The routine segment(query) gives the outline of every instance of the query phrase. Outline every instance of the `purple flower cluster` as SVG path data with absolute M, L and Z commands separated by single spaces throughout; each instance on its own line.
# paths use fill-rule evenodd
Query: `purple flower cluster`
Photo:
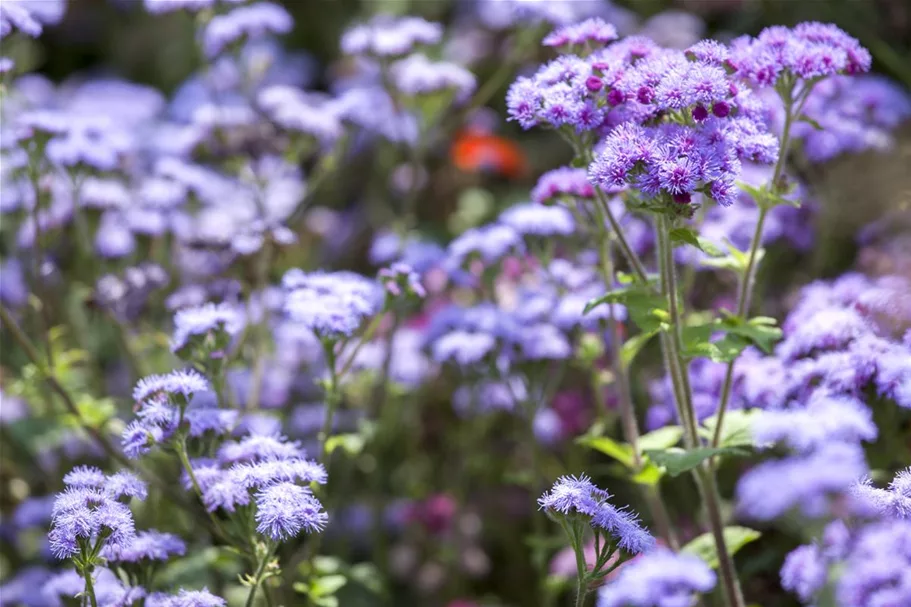
M 343 34 L 341 41 L 341 48 L 344 53 L 352 55 L 368 55 L 382 58 L 404 56 L 418 45 L 434 45 L 442 39 L 442 26 L 417 17 L 406 17 L 398 18 L 382 14 L 374 17 L 366 23 L 353 27 Z
M 202 32 L 204 53 L 211 58 L 217 57 L 229 46 L 245 40 L 251 40 L 274 34 L 284 34 L 289 32 L 294 24 L 292 18 L 282 6 L 269 2 L 258 2 L 253 4 L 238 7 L 227 13 L 213 17 Z
M 255 507 L 254 517 L 257 531 L 274 540 L 281 541 L 300 534 L 322 531 L 328 521 L 328 516 L 309 487 L 310 483 L 326 484 L 327 475 L 322 465 L 306 459 L 299 445 L 280 436 L 250 435 L 238 441 L 223 444 L 214 460 L 194 460 L 192 466 L 202 492 L 203 501 L 209 511 L 222 510 L 233 514 L 240 508 Z M 185 475 L 183 484 L 188 488 L 193 487 L 190 478 Z
M 580 477 L 566 476 L 559 478 L 550 491 L 544 493 L 538 500 L 539 507 L 552 515 L 580 515 L 586 519 L 592 527 L 608 532 L 614 539 L 619 547 L 632 554 L 650 551 L 655 543 L 654 538 L 642 528 L 634 515 L 625 510 L 617 508 L 609 503 L 611 496 L 608 492 L 596 487 L 586 475 Z
M 665 549 L 659 549 L 634 560 L 623 567 L 616 579 L 606 585 L 599 591 L 597 607 L 672 607 L 692 604 L 694 595 L 710 592 L 714 588 L 716 581 L 715 573 L 697 556 L 681 553 L 677 554 Z
M 581 22 L 563 26 L 556 29 L 546 36 L 542 41 L 543 46 L 558 47 L 584 47 L 588 46 L 597 47 L 603 46 L 617 39 L 618 35 L 616 28 L 599 17 L 593 17 Z
M 105 476 L 99 468 L 80 467 L 74 469 L 63 478 L 68 489 L 57 496 L 53 506 L 51 528 L 49 535 L 50 547 L 55 557 L 63 559 L 106 546 L 113 550 L 128 549 L 135 537 L 133 516 L 129 508 L 124 502 L 128 502 L 130 498 L 145 499 L 147 492 L 146 484 L 128 472 L 120 472 L 112 476 Z
M 282 282 L 286 295 L 284 308 L 289 318 L 309 330 L 322 339 L 335 340 L 351 337 L 363 323 L 367 319 L 380 311 L 383 299 L 382 291 L 377 283 L 356 274 L 345 272 L 326 273 L 322 272 L 306 273 L 298 269 L 292 269 L 284 275 Z
M 595 196 L 594 188 L 588 179 L 587 172 L 583 169 L 568 167 L 561 167 L 542 174 L 531 193 L 531 201 L 540 204 L 550 204 L 566 198 L 572 200 L 592 200 Z
M 455 102 L 465 102 L 476 88 L 476 81 L 474 76 L 471 72 L 460 66 L 449 62 L 435 62 L 430 60 L 422 54 L 412 54 L 393 63 L 390 68 L 391 77 L 395 87 L 402 94 L 408 97 L 418 97 L 436 94 L 449 94 Z
M 742 37 L 732 41 L 726 64 L 733 68 L 738 76 L 761 88 L 775 86 L 781 78 L 790 77 L 810 81 L 840 74 L 856 74 L 868 71 L 871 63 L 870 53 L 856 40 L 834 25 L 815 22 L 807 22 L 796 25 L 793 29 L 780 26 L 767 27 L 756 38 Z

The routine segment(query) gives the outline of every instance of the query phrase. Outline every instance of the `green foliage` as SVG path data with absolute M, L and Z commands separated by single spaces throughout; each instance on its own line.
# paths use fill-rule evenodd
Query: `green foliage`
M 746 347 L 754 345 L 767 353 L 771 353 L 774 345 L 781 337 L 781 331 L 776 325 L 775 319 L 768 317 L 758 317 L 748 320 L 724 312 L 724 317 L 714 319 L 708 322 L 687 327 L 683 329 L 684 355 L 688 358 L 705 357 L 717 362 L 730 362 L 737 358 Z M 722 338 L 711 341 L 712 336 L 720 333 Z
M 723 257 L 725 253 L 712 243 L 698 234 L 695 230 L 687 227 L 679 227 L 670 230 L 669 235 L 671 243 L 675 246 L 689 245 L 694 247 L 712 257 Z
M 729 410 L 724 417 L 719 446 L 724 447 L 750 447 L 755 446 L 751 430 L 752 424 L 761 412 L 757 409 L 750 410 Z M 710 441 L 713 437 L 717 423 L 717 416 L 713 416 L 703 421 L 703 427 L 699 429 L 701 436 Z
M 747 456 L 751 452 L 741 447 L 722 447 L 716 448 L 703 447 L 690 450 L 671 448 L 663 450 L 652 450 L 644 452 L 653 463 L 664 468 L 667 474 L 673 477 L 694 469 L 708 459 L 715 456 Z
M 692 554 L 697 556 L 713 569 L 718 569 L 719 563 L 715 542 L 711 533 L 705 533 L 690 541 L 687 545 L 682 547 L 681 552 Z M 749 528 L 737 526 L 724 527 L 723 533 L 726 547 L 732 556 L 746 545 L 756 540 L 761 536 L 760 532 Z

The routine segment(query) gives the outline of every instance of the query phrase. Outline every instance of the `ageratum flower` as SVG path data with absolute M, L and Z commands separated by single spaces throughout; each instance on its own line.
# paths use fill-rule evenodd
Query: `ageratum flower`
M 385 58 L 402 56 L 410 52 L 416 45 L 434 45 L 442 39 L 443 29 L 440 24 L 427 21 L 418 17 L 396 17 L 380 14 L 363 24 L 358 25 L 345 32 L 341 38 L 341 51 L 349 55 L 368 55 Z
M 228 47 L 244 40 L 253 40 L 273 34 L 286 34 L 292 30 L 293 20 L 289 13 L 280 5 L 269 2 L 258 2 L 247 6 L 241 6 L 228 13 L 214 16 L 204 28 L 202 45 L 204 52 L 210 59 L 218 56 Z
M 198 341 L 202 347 L 211 350 L 211 356 L 218 356 L 223 355 L 223 350 L 230 338 L 239 333 L 243 326 L 244 320 L 242 314 L 234 307 L 227 303 L 213 304 L 209 303 L 201 306 L 185 308 L 176 313 L 174 319 L 175 328 L 171 343 L 171 349 L 175 352 L 181 352 Z
M 186 551 L 186 543 L 176 535 L 152 530 L 138 532 L 130 545 L 117 547 L 110 545 L 106 546 L 101 554 L 108 562 L 123 563 L 137 563 L 149 561 L 157 561 L 164 562 L 175 556 L 183 556 Z
M 492 266 L 509 254 L 524 252 L 524 246 L 520 234 L 512 227 L 500 224 L 493 224 L 486 226 L 468 229 L 450 243 L 448 250 L 447 266 L 453 270 L 465 267 L 469 261 L 476 258 L 483 262 L 485 266 Z
M 212 8 L 218 4 L 239 4 L 247 0 L 144 0 L 144 5 L 147 11 L 151 13 L 162 13 L 183 10 L 194 12 L 203 11 L 201 10 Z
M 393 84 L 402 94 L 411 97 L 425 96 L 441 93 L 451 94 L 454 101 L 458 103 L 466 101 L 474 91 L 476 87 L 476 78 L 471 72 L 460 66 L 450 62 L 432 62 L 424 54 L 412 54 L 393 63 L 390 68 L 390 73 Z
M 568 236 L 574 233 L 576 227 L 574 219 L 570 211 L 562 207 L 555 206 L 551 207 L 542 206 L 536 203 L 528 203 L 514 206 L 509 208 L 502 213 L 499 218 L 500 223 L 508 226 L 524 236 L 540 236 L 544 237 L 557 236 Z
M 282 281 L 287 297 L 284 308 L 291 320 L 304 326 L 321 338 L 336 340 L 353 335 L 365 320 L 379 312 L 382 304 L 382 293 L 377 283 L 359 275 L 348 272 L 325 273 L 321 272 L 305 273 L 298 269 L 292 269 L 285 274 Z
M 172 596 L 161 593 L 152 593 L 146 600 L 145 607 L 226 607 L 227 603 L 224 599 L 212 594 L 205 587 L 201 590 L 192 591 L 181 589 L 177 595 Z
M 140 379 L 133 391 L 133 399 L 139 404 L 145 403 L 151 400 L 163 398 L 177 404 L 187 404 L 195 393 L 200 393 L 209 390 L 209 383 L 204 377 L 194 370 L 185 370 L 173 371 L 164 375 L 153 375 Z
M 617 39 L 618 35 L 616 28 L 611 24 L 598 17 L 594 17 L 578 23 L 559 27 L 546 36 L 542 41 L 542 45 L 551 47 L 602 46 Z
M 727 65 L 733 68 L 737 76 L 743 78 L 760 87 L 772 87 L 785 75 L 807 80 L 817 79 L 838 74 L 855 74 L 868 71 L 871 63 L 870 53 L 856 40 L 834 25 L 815 22 L 804 22 L 791 29 L 781 26 L 775 26 L 764 29 L 755 39 L 745 36 L 734 40 L 731 44 Z
M 131 587 L 124 584 L 112 570 L 101 567 L 96 567 L 93 573 L 93 584 L 96 600 L 99 606 L 127 606 L 135 604 L 146 596 L 146 591 L 141 587 Z M 74 597 L 85 591 L 85 581 L 83 575 L 75 570 L 68 570 L 54 575 L 43 584 L 39 589 L 31 588 L 32 598 L 40 597 L 41 602 L 31 604 L 56 607 L 70 604 Z
M 866 479 L 852 490 L 854 495 L 884 516 L 899 519 L 911 519 L 911 468 L 899 471 L 886 490 L 872 486 L 872 480 Z
M 711 591 L 716 583 L 716 575 L 698 556 L 683 553 L 677 554 L 665 549 L 659 549 L 640 557 L 624 565 L 615 579 L 600 590 L 598 596 L 597 607 L 674 607 L 692 604 L 694 596 Z
M 135 536 L 133 517 L 128 507 L 100 490 L 88 488 L 69 488 L 58 496 L 54 505 L 51 530 L 48 536 L 51 550 L 55 557 L 63 560 L 80 552 L 80 541 L 90 542 L 92 546 L 97 542 L 117 548 L 129 546 Z
M 612 535 L 617 542 L 618 546 L 633 554 L 650 550 L 654 545 L 655 539 L 639 525 L 637 518 L 629 512 L 615 507 L 608 502 L 611 496 L 608 492 L 596 487 L 586 475 L 580 477 L 564 476 L 559 478 L 550 491 L 544 493 L 538 501 L 539 507 L 552 515 L 580 515 L 588 520 L 592 527 L 605 531 Z
M 846 560 L 836 587 L 836 597 L 839 604 L 855 607 L 879 607 L 887 605 L 911 605 L 911 579 L 908 574 L 911 569 L 911 521 L 884 521 L 867 526 L 860 532 Z
M 842 496 L 867 474 L 868 470 L 862 447 L 856 444 L 833 442 L 823 446 L 808 454 L 796 455 L 777 460 L 764 462 L 747 471 L 738 482 L 736 490 L 738 508 L 743 515 L 758 520 L 773 520 L 793 509 L 797 509 L 806 516 L 816 518 L 827 515 L 829 508 L 830 499 Z
M 788 409 L 764 411 L 758 416 L 751 428 L 752 437 L 757 444 L 772 443 L 781 443 L 798 452 L 807 452 L 833 441 L 850 443 L 869 442 L 875 440 L 878 433 L 869 408 L 856 398 L 829 394 L 824 391 L 816 391 L 805 406 Z
M 35 18 L 24 4 L 15 0 L 11 0 L 3 3 L 0 7 L 0 39 L 4 38 L 14 29 L 31 37 L 36 37 L 41 34 L 42 28 L 41 23 Z
M 588 175 L 585 169 L 569 167 L 562 167 L 543 173 L 531 193 L 531 201 L 541 204 L 553 204 L 563 197 L 574 199 L 590 200 L 594 199 L 595 193 L 593 186 L 588 179 Z
M 343 128 L 337 105 L 329 100 L 321 99 L 314 95 L 309 95 L 299 89 L 286 85 L 274 85 L 262 90 L 257 97 L 258 104 L 276 124 L 289 131 L 303 134 L 314 138 L 324 145 L 331 145 L 343 135 Z
M 378 274 L 378 278 L 383 285 L 387 293 L 394 298 L 400 297 L 404 294 L 410 296 L 415 296 L 421 298 L 426 297 L 426 292 L 417 273 L 412 268 L 406 264 L 400 262 L 394 263 L 387 268 L 382 269 Z
M 255 495 L 257 510 L 255 519 L 257 523 L 257 531 L 276 541 L 283 541 L 296 536 L 303 532 L 311 533 L 322 531 L 328 522 L 328 516 L 322 508 L 321 504 L 308 488 L 287 482 L 269 485 Z
M 796 594 L 805 603 L 811 603 L 818 592 L 822 589 L 826 582 L 828 573 L 828 567 L 817 545 L 805 545 L 799 547 L 788 554 L 780 572 L 782 587 Z

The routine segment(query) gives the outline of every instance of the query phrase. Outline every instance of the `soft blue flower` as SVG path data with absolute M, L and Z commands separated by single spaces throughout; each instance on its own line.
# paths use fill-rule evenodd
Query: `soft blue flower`
M 302 532 L 312 533 L 322 531 L 328 522 L 328 515 L 323 511 L 322 506 L 309 489 L 287 482 L 270 485 L 256 494 L 257 511 L 256 515 L 257 531 L 277 541 L 283 541 L 298 535 Z
M 788 554 L 781 570 L 781 579 L 782 587 L 796 594 L 804 603 L 811 603 L 816 595 L 826 583 L 828 568 L 818 547 L 814 545 L 805 545 L 799 547 Z
M 599 592 L 597 607 L 684 607 L 692 604 L 694 596 L 711 591 L 716 583 L 716 576 L 700 557 L 688 554 L 676 554 L 665 549 L 658 549 L 624 565 L 616 579 L 604 586 Z

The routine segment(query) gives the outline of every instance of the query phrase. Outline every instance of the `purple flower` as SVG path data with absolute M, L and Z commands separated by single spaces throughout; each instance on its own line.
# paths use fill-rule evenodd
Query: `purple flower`
M 351 55 L 370 55 L 380 57 L 395 57 L 407 54 L 417 45 L 434 45 L 442 39 L 443 29 L 440 24 L 427 21 L 418 17 L 396 17 L 380 14 L 363 24 L 355 26 L 344 33 L 341 38 L 341 48 L 343 53 Z
M 235 464 L 230 470 L 230 474 L 237 483 L 248 489 L 265 487 L 280 482 L 300 482 L 306 484 L 314 483 L 323 484 L 327 482 L 327 474 L 323 465 L 310 460 L 298 458 L 290 459 L 275 459 L 249 463 Z
M 234 429 L 239 415 L 237 411 L 223 409 L 216 407 L 198 407 L 188 409 L 185 413 L 185 419 L 189 425 L 189 436 L 197 438 L 207 433 L 218 435 L 227 435 Z
M 164 398 L 180 404 L 188 404 L 194 393 L 204 392 L 209 389 L 209 383 L 204 377 L 194 370 L 185 370 L 173 371 L 165 375 L 153 375 L 140 379 L 133 391 L 133 399 L 138 403 L 144 403 L 153 399 Z
M 597 17 L 593 17 L 579 23 L 559 27 L 546 36 L 541 45 L 553 47 L 574 46 L 584 46 L 590 43 L 594 46 L 602 46 L 618 38 L 618 33 L 614 26 Z
M 276 541 L 283 541 L 296 536 L 303 532 L 311 533 L 322 531 L 328 522 L 328 516 L 317 499 L 307 488 L 286 482 L 270 485 L 255 495 L 257 507 L 256 517 L 257 531 Z
M 258 96 L 258 104 L 276 124 L 288 130 L 312 136 L 323 144 L 331 144 L 338 140 L 344 132 L 338 109 L 332 102 L 320 99 L 314 95 L 308 95 L 299 89 L 285 85 L 275 85 L 262 90 Z
M 182 309 L 176 313 L 174 320 L 175 328 L 171 343 L 171 349 L 175 352 L 182 351 L 196 341 L 209 339 L 214 340 L 213 346 L 219 350 L 223 349 L 230 338 L 239 333 L 243 326 L 244 320 L 242 314 L 234 307 L 226 303 L 213 304 L 209 303 L 201 306 Z
M 894 606 L 911 604 L 911 549 L 911 521 L 885 521 L 869 525 L 861 531 L 846 560 L 836 587 L 836 596 L 839 604 L 855 607 L 869 607 Z
M 552 324 L 540 323 L 523 328 L 521 334 L 521 353 L 523 358 L 527 360 L 560 360 L 570 358 L 572 354 L 572 348 L 566 336 Z
M 780 575 L 782 587 L 796 594 L 804 603 L 811 603 L 816 595 L 826 583 L 828 573 L 826 564 L 817 545 L 805 545 L 799 547 L 788 554 L 782 567 Z
M 147 496 L 148 492 L 147 484 L 132 472 L 124 470 L 122 470 L 107 478 L 102 487 L 105 494 L 115 499 L 134 498 L 141 500 L 145 500 Z
M 544 493 L 538 501 L 540 508 L 551 514 L 569 515 L 574 513 L 589 517 L 592 526 L 604 530 L 613 535 L 619 546 L 633 554 L 650 550 L 654 545 L 654 538 L 640 526 L 635 516 L 624 510 L 616 508 L 608 502 L 611 495 L 593 484 L 588 476 L 583 475 L 579 477 L 569 476 L 560 477 L 550 491 Z
M 99 468 L 87 466 L 78 466 L 66 474 L 63 478 L 64 484 L 75 489 L 83 489 L 87 488 L 94 489 L 101 489 L 104 485 L 106 481 L 105 475 Z
M 345 272 L 326 273 L 322 272 L 305 273 L 294 268 L 286 273 L 283 279 L 283 285 L 287 292 L 285 310 L 293 321 L 305 326 L 321 338 L 336 339 L 352 336 L 366 319 L 379 311 L 382 301 L 381 291 L 376 283 L 356 274 Z
M 151 13 L 162 13 L 183 10 L 197 12 L 214 6 L 221 3 L 240 3 L 246 0 L 144 0 L 144 4 L 147 11 Z
M 546 204 L 555 202 L 560 198 L 564 196 L 576 199 L 594 199 L 594 189 L 588 179 L 587 173 L 584 169 L 568 167 L 562 167 L 543 173 L 531 193 L 531 201 L 540 204 Z
M 452 269 L 464 267 L 471 258 L 478 257 L 487 266 L 493 265 L 509 254 L 514 252 L 518 253 L 525 250 L 519 233 L 510 226 L 498 224 L 493 224 L 479 228 L 472 228 L 466 231 L 450 243 L 448 250 L 449 257 L 446 264 Z
M 736 489 L 738 509 L 745 515 L 756 520 L 772 520 L 795 508 L 808 517 L 819 517 L 827 514 L 830 498 L 839 496 L 854 486 L 868 472 L 863 451 L 858 445 L 834 442 L 823 446 L 809 454 L 797 455 L 778 460 L 764 462 L 751 469 L 741 477 Z
M 390 74 L 395 87 L 406 96 L 420 96 L 441 93 L 450 93 L 456 102 L 465 102 L 476 88 L 476 80 L 473 74 L 461 66 L 448 62 L 432 62 L 425 56 L 421 54 L 412 54 L 393 63 L 390 68 Z
M 478 363 L 494 350 L 496 343 L 495 338 L 489 334 L 472 332 L 461 330 L 457 330 L 444 335 L 434 342 L 432 350 L 434 360 L 440 363 L 453 362 L 461 366 L 468 366 Z
M 42 28 L 41 23 L 35 18 L 24 4 L 13 0 L 4 3 L 0 10 L 0 40 L 11 32 L 13 28 L 31 37 L 36 37 L 41 34 Z
M 266 460 L 296 459 L 303 456 L 299 442 L 289 442 L 284 436 L 258 435 L 250 435 L 237 442 L 228 442 L 222 445 L 218 452 L 218 460 L 226 465 L 241 462 L 252 462 Z
M 85 488 L 69 488 L 63 493 L 59 494 L 54 505 L 49 541 L 52 553 L 61 560 L 80 553 L 79 540 L 94 542 L 104 533 L 104 544 L 118 548 L 128 546 L 134 537 L 134 524 L 132 514 L 127 506 L 115 500 L 98 490 Z
M 871 61 L 870 53 L 860 46 L 859 42 L 834 25 L 808 21 L 790 29 L 780 26 L 767 27 L 756 38 L 742 37 L 732 42 L 728 64 L 733 67 L 737 75 L 760 87 L 770 87 L 775 85 L 783 74 L 787 73 L 802 79 L 811 79 L 840 74 L 855 74 L 869 70 Z
M 512 228 L 518 233 L 528 236 L 569 236 L 575 231 L 575 222 L 571 213 L 567 209 L 560 207 L 549 207 L 534 203 L 527 203 L 511 207 L 502 213 L 499 218 L 500 222 Z
M 135 537 L 129 545 L 116 548 L 112 546 L 106 546 L 101 556 L 110 561 L 124 563 L 136 563 L 144 561 L 167 561 L 173 556 L 183 556 L 186 551 L 186 543 L 176 535 L 151 530 L 138 532 Z
M 616 579 L 603 587 L 599 592 L 597 607 L 674 607 L 692 604 L 694 595 L 708 592 L 714 588 L 716 580 L 715 574 L 699 557 L 688 554 L 677 554 L 665 549 L 658 549 L 624 565 Z
M 146 601 L 145 607 L 224 607 L 228 604 L 224 599 L 212 594 L 205 587 L 202 590 L 192 591 L 181 589 L 177 595 L 173 596 L 166 595 L 162 593 L 155 593 L 149 596 Z
M 781 410 L 764 411 L 758 416 L 751 429 L 753 439 L 759 444 L 780 442 L 799 452 L 806 452 L 834 441 L 851 443 L 868 442 L 875 440 L 877 436 L 877 428 L 873 421 L 871 410 L 860 401 L 852 397 L 827 394 L 823 391 L 817 391 L 805 406 Z
M 890 483 L 887 489 L 874 488 L 870 479 L 866 479 L 861 483 L 854 487 L 853 494 L 883 516 L 900 519 L 911 519 L 911 468 L 907 468 L 898 472 L 895 477 Z
M 205 54 L 211 59 L 224 52 L 225 48 L 242 40 L 261 38 L 270 34 L 285 34 L 292 30 L 293 21 L 290 15 L 282 6 L 269 2 L 259 2 L 246 6 L 241 6 L 228 13 L 214 16 L 205 27 L 202 44 Z

